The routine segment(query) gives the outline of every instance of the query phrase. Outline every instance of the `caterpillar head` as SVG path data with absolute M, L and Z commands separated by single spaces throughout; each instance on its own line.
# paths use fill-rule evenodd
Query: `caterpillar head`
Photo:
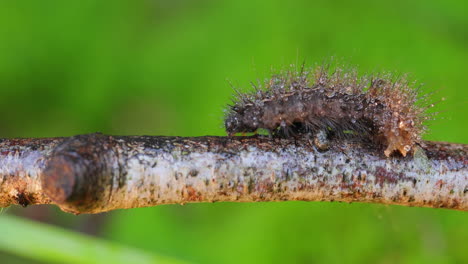
M 246 133 L 255 132 L 259 127 L 259 121 L 260 111 L 255 109 L 254 105 L 249 105 L 241 106 L 235 105 L 230 107 L 229 111 L 225 119 L 225 127 L 226 131 L 229 135 L 233 135 L 237 133 Z

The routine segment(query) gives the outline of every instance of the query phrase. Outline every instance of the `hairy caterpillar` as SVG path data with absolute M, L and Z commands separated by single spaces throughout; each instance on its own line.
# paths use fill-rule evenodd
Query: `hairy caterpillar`
M 406 156 L 421 139 L 422 135 L 426 129 L 423 122 L 432 116 L 425 111 L 429 107 L 421 106 L 424 97 L 420 95 L 415 83 L 408 82 L 405 77 L 395 78 L 388 74 L 360 77 L 355 69 L 344 70 L 337 67 L 332 73 L 329 67 L 318 67 L 314 69 L 308 70 L 303 67 L 299 70 L 284 70 L 258 86 L 254 85 L 255 91 L 248 93 L 238 92 L 233 104 L 228 107 L 225 119 L 225 130 L 231 136 L 237 133 L 255 132 L 259 129 L 265 129 L 273 136 L 286 137 L 308 135 L 323 135 L 339 139 L 346 139 L 352 137 L 369 139 L 376 145 L 385 147 L 384 153 L 387 157 L 396 152 Z

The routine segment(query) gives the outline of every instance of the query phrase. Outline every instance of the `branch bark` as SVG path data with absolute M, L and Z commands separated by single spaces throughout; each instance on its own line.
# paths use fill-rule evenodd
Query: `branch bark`
M 363 142 L 331 142 L 329 150 L 318 151 L 308 139 L 272 139 L 260 136 L 246 137 L 197 137 L 193 138 L 150 136 L 111 136 L 99 134 L 90 134 L 64 138 L 22 139 L 0 139 L 0 208 L 15 204 L 26 206 L 32 204 L 56 204 L 63 210 L 74 214 L 103 212 L 116 209 L 151 206 L 175 203 L 228 201 L 248 202 L 257 201 L 284 201 L 289 200 L 363 202 L 468 210 L 468 145 L 436 142 L 423 142 L 412 156 L 386 158 L 383 151 Z

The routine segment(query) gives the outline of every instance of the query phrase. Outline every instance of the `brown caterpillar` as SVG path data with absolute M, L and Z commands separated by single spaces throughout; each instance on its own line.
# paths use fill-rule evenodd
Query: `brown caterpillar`
M 392 78 L 390 74 L 359 77 L 355 69 L 345 70 L 338 68 L 331 73 L 329 67 L 320 67 L 310 70 L 305 70 L 304 66 L 299 70 L 288 70 L 275 75 L 262 85 L 254 86 L 255 91 L 250 93 L 241 93 L 237 91 L 237 95 L 233 104 L 229 106 L 225 119 L 225 129 L 230 136 L 239 133 L 255 132 L 259 129 L 265 129 L 273 136 L 285 137 L 307 135 L 318 135 L 326 133 L 326 137 L 339 139 L 358 138 L 368 139 L 376 145 L 385 147 L 384 153 L 387 157 L 396 151 L 406 156 L 421 139 L 421 136 L 426 129 L 423 122 L 432 116 L 426 112 L 427 107 L 421 106 L 425 96 L 419 96 L 419 89 L 415 87 L 415 83 L 409 83 L 405 77 Z

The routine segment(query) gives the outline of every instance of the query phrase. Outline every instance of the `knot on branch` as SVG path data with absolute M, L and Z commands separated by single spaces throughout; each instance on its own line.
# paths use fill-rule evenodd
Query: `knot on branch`
M 96 133 L 95 134 L 81 135 L 72 137 L 64 141 L 55 148 L 48 160 L 45 168 L 42 174 L 42 187 L 47 196 L 63 210 L 75 213 L 82 213 L 102 206 L 102 202 L 107 194 L 106 190 L 112 183 L 111 163 L 112 159 L 112 137 Z

